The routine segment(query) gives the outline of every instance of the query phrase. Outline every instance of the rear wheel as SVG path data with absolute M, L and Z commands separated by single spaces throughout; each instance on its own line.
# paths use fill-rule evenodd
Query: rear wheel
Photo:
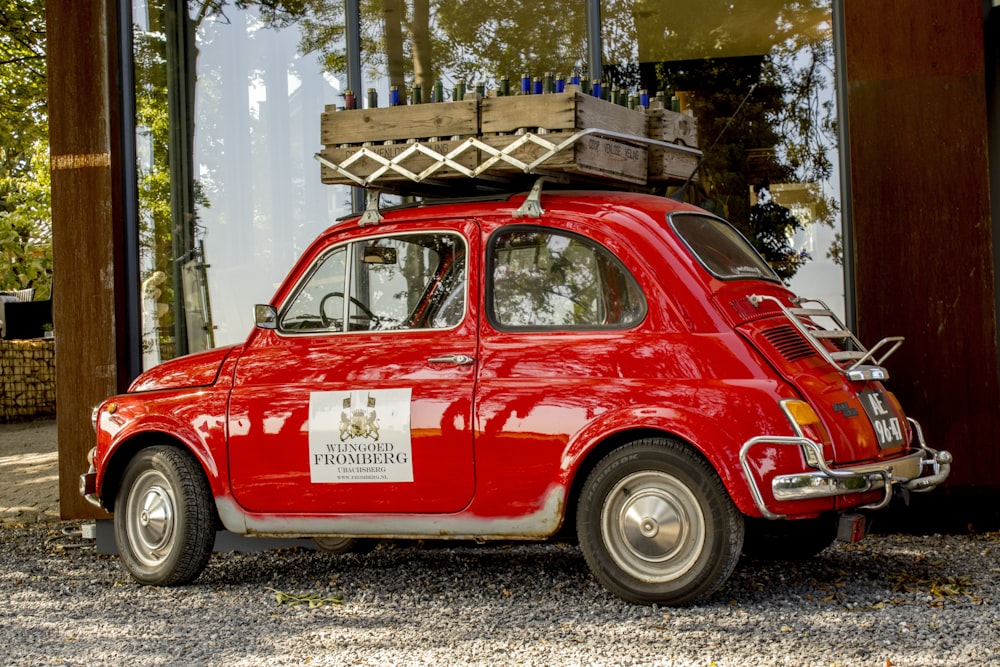
M 707 596 L 719 588 L 730 575 L 740 555 L 743 537 L 743 520 L 714 470 L 703 458 L 686 445 L 670 439 L 655 438 L 638 441 L 615 450 L 599 462 L 587 479 L 582 490 L 577 518 L 577 530 L 582 551 L 594 575 L 610 590 L 624 599 L 643 604 L 684 605 Z
M 199 464 L 190 454 L 177 448 L 158 446 L 142 450 L 131 460 L 126 468 L 115 504 L 114 522 L 116 543 L 123 564 L 135 580 L 143 584 L 169 586 L 187 583 L 197 577 L 207 563 L 214 543 L 215 529 L 210 489 Z

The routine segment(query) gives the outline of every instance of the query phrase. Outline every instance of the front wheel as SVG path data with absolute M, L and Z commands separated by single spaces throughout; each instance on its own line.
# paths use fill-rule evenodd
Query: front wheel
M 132 577 L 141 584 L 169 586 L 187 583 L 197 577 L 204 568 L 211 554 L 215 535 L 211 493 L 201 467 L 190 454 L 177 448 L 159 446 L 141 450 L 127 465 L 115 504 L 114 524 L 116 544 L 123 563 Z
M 633 442 L 606 455 L 589 475 L 582 489 L 577 516 L 578 538 L 587 563 L 597 578 L 611 591 L 626 600 L 642 604 L 685 605 L 717 591 L 732 572 L 740 556 L 743 538 L 743 519 L 729 497 L 716 472 L 699 454 L 680 442 L 664 438 L 653 438 Z

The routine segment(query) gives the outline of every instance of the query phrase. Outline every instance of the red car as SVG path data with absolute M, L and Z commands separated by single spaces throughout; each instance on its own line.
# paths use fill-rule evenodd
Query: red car
M 80 492 L 114 514 L 116 542 L 127 571 L 140 583 L 174 586 L 195 579 L 209 559 L 217 529 L 258 536 L 313 536 L 329 548 L 346 549 L 356 537 L 530 540 L 575 536 L 595 576 L 612 592 L 632 602 L 680 605 L 708 596 L 725 582 L 741 555 L 802 556 L 816 553 L 837 538 L 860 539 L 864 526 L 850 510 L 885 506 L 897 492 L 929 490 L 947 478 L 951 456 L 925 447 L 920 429 L 881 382 L 889 377 L 880 363 L 900 340 L 888 339 L 867 352 L 822 304 L 796 298 L 732 226 L 696 207 L 649 195 L 596 191 L 509 195 L 370 212 L 330 227 L 304 253 L 269 304 L 256 307 L 256 326 L 244 343 L 166 362 L 140 375 L 126 394 L 108 399 L 95 410 L 97 444 Z

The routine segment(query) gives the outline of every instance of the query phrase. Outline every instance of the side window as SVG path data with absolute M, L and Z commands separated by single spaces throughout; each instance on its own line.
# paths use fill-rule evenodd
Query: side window
M 625 328 L 639 323 L 645 315 L 645 302 L 634 278 L 610 251 L 587 238 L 553 230 L 515 228 L 497 233 L 490 246 L 491 288 L 491 316 L 495 324 L 503 328 Z
M 330 330 L 335 323 L 326 313 L 332 310 L 330 300 L 343 297 L 346 272 L 347 247 L 340 247 L 321 258 L 313 269 L 308 279 L 291 302 L 282 312 L 279 318 L 279 329 L 290 332 Z
M 458 234 L 436 232 L 371 238 L 341 246 L 321 260 L 279 318 L 279 328 L 290 333 L 305 331 L 379 331 L 455 327 L 461 322 L 466 311 L 466 271 L 467 255 L 464 241 Z

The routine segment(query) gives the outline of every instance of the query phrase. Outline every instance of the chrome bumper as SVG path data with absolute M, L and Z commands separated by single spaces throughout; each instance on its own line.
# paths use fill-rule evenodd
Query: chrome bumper
M 814 454 L 813 459 L 819 462 L 814 471 L 776 476 L 771 483 L 772 494 L 776 501 L 791 501 L 854 494 L 883 489 L 883 498 L 877 503 L 864 507 L 868 509 L 880 509 L 888 505 L 892 496 L 892 485 L 897 484 L 909 491 L 926 492 L 941 484 L 949 476 L 952 457 L 948 451 L 937 451 L 926 447 L 919 423 L 910 419 L 918 446 L 902 457 L 876 463 L 833 469 L 824 462 L 822 444 L 803 437 L 759 436 L 746 441 L 740 450 L 740 461 L 748 482 L 752 496 L 758 508 L 766 518 L 779 519 L 787 516 L 772 511 L 767 507 L 758 484 L 751 471 L 748 461 L 749 452 L 755 447 L 762 444 L 808 448 Z M 930 474 L 923 474 L 930 469 Z
M 99 508 L 104 509 L 96 492 L 96 484 L 97 474 L 95 469 L 92 465 L 87 473 L 80 475 L 79 482 L 79 490 L 81 495 L 90 503 Z

